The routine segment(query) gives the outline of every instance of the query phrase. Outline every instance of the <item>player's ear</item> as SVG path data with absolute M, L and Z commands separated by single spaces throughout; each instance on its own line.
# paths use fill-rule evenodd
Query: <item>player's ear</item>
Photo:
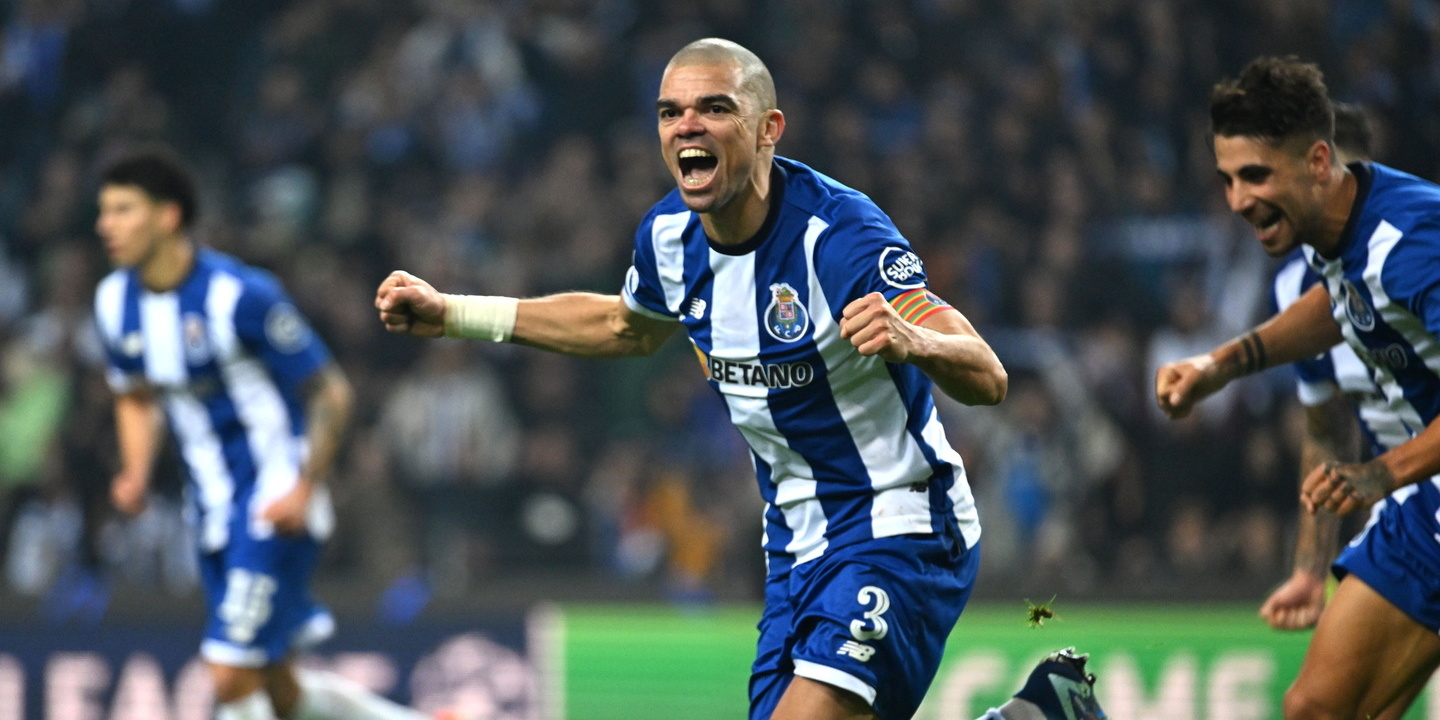
M 758 136 L 759 147 L 773 147 L 777 144 L 785 129 L 785 119 L 783 113 L 775 108 L 765 112 L 760 121 Z
M 181 232 L 183 228 L 183 214 L 179 203 L 173 202 L 161 202 L 158 208 L 160 216 L 161 229 L 168 234 L 177 234 Z
M 1329 174 L 1333 157 L 1333 152 L 1329 143 L 1324 140 L 1315 140 L 1306 151 L 1306 166 L 1317 180 Z

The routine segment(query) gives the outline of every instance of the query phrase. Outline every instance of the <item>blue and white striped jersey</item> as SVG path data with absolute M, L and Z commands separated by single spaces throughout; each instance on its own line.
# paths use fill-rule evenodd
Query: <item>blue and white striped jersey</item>
M 1391 410 L 1389 404 L 1372 378 L 1370 371 L 1348 344 L 1342 343 L 1325 353 L 1293 364 L 1297 375 L 1297 395 L 1301 403 L 1310 408 L 1332 399 L 1337 390 L 1353 403 L 1360 427 L 1373 454 L 1378 455 L 1410 439 L 1408 429 Z M 1285 310 L 1322 278 L 1307 263 L 1301 252 L 1297 251 L 1277 272 L 1274 281 L 1274 298 L 1276 313 Z
M 1348 343 L 1370 370 L 1389 407 L 1411 437 L 1423 430 L 1440 411 L 1440 289 L 1440 187 L 1428 182 L 1377 163 L 1352 165 L 1359 183 L 1354 208 L 1342 234 L 1338 257 L 1326 258 L 1305 246 L 1306 260 L 1321 274 L 1330 294 L 1333 313 Z
M 939 531 L 955 523 L 968 548 L 977 542 L 981 530 L 961 459 L 948 443 L 931 395 L 931 381 L 916 367 L 860 355 L 838 332 L 842 309 L 852 301 L 877 290 L 891 300 L 924 293 L 926 279 L 921 262 L 887 216 L 869 198 L 797 162 L 777 157 L 772 175 L 772 207 L 764 225 L 752 240 L 729 248 L 709 242 L 698 216 L 687 209 L 675 190 L 651 210 L 637 231 L 634 261 L 621 295 L 635 313 L 683 323 L 710 383 L 726 402 L 732 420 L 749 444 L 761 493 L 766 502 L 763 543 L 772 575 L 823 555 L 827 550 L 874 538 Z
M 301 384 L 330 361 L 330 354 L 272 275 L 209 249 L 198 249 L 192 273 L 175 290 L 157 293 L 144 289 L 134 268 L 123 268 L 110 273 L 97 287 L 95 313 L 107 355 L 107 380 L 116 394 L 150 388 L 162 403 L 186 468 L 201 548 L 209 552 L 225 546 L 234 531 L 262 538 L 274 533 L 269 523 L 257 519 L 261 509 L 293 487 L 309 448 L 305 440 L 305 403 Z M 334 522 L 326 495 L 318 491 L 309 515 L 310 533 L 318 537 L 328 536 Z
M 1335 257 L 1327 259 L 1306 246 L 1306 258 L 1322 276 L 1331 297 L 1332 311 L 1347 341 L 1369 369 L 1391 412 L 1411 438 L 1422 431 L 1440 415 L 1440 272 L 1440 186 L 1378 164 L 1351 164 L 1358 182 L 1357 193 Z M 1354 573 L 1398 609 L 1434 632 L 1440 625 L 1434 599 L 1440 591 L 1440 547 L 1433 541 L 1440 533 L 1440 475 L 1400 488 L 1373 506 L 1370 522 L 1340 555 L 1334 566 L 1338 575 Z

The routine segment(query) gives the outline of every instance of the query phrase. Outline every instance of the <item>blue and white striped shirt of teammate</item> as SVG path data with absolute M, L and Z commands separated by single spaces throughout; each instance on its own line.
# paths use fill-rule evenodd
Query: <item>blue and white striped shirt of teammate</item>
M 1297 379 L 1297 398 L 1305 407 L 1316 407 L 1334 398 L 1337 392 L 1352 402 L 1363 435 L 1372 455 L 1378 455 L 1409 440 L 1412 435 L 1393 411 L 1371 376 L 1371 371 L 1348 344 L 1341 343 L 1324 354 L 1294 363 Z M 1298 249 L 1276 274 L 1273 287 L 1276 313 L 1282 312 L 1322 278 L 1309 264 Z
M 1349 346 L 1368 368 L 1386 408 L 1398 426 L 1387 431 L 1387 435 L 1414 437 L 1440 416 L 1440 276 L 1440 187 L 1378 163 L 1350 165 L 1358 181 L 1357 195 L 1335 258 L 1324 258 L 1305 245 L 1305 258 L 1326 283 L 1335 317 Z M 1431 600 L 1440 589 L 1440 543 L 1435 540 L 1440 529 L 1440 480 L 1439 476 L 1400 488 L 1376 505 L 1369 525 L 1340 556 L 1335 565 L 1341 573 L 1353 572 L 1402 611 L 1432 630 L 1440 630 L 1440 606 Z
M 968 548 L 977 544 L 981 529 L 961 458 L 948 443 L 934 405 L 929 377 L 913 365 L 888 363 L 878 356 L 862 356 L 840 335 L 838 323 L 845 305 L 872 292 L 880 292 L 914 323 L 944 305 L 927 291 L 922 263 L 886 215 L 870 199 L 797 162 L 776 157 L 778 196 L 763 228 L 745 245 L 723 246 L 709 242 L 699 220 L 673 192 L 653 208 L 637 230 L 634 260 L 621 296 L 629 308 L 639 314 L 683 323 L 711 386 L 719 393 L 749 446 L 765 508 L 763 541 L 771 576 L 859 541 L 909 534 L 939 533 L 953 522 Z
M 205 659 L 225 665 L 256 667 L 280 660 L 296 641 L 322 640 L 334 627 L 328 613 L 310 597 L 308 586 L 318 541 L 330 536 L 335 521 L 324 486 L 316 487 L 307 516 L 307 537 L 281 538 L 260 511 L 294 487 L 307 454 L 304 382 L 331 362 L 331 355 L 272 276 L 216 251 L 200 248 L 191 274 L 174 290 L 154 293 L 141 285 L 136 268 L 116 269 L 99 284 L 95 300 L 96 317 L 107 355 L 107 381 L 117 395 L 148 389 L 161 401 L 182 457 L 211 615 L 202 650 Z

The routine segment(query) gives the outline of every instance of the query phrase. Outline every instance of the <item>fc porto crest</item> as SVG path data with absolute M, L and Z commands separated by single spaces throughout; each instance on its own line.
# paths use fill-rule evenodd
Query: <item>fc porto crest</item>
M 1372 331 L 1375 326 L 1375 313 L 1355 286 L 1348 279 L 1342 281 L 1346 316 L 1355 327 L 1362 331 Z
M 191 365 L 200 365 L 209 361 L 211 357 L 211 352 L 206 325 L 202 316 L 196 313 L 185 313 L 182 318 L 182 334 L 185 354 L 187 362 Z
M 782 342 L 793 342 L 803 337 L 808 329 L 810 320 L 804 305 L 799 300 L 798 292 L 788 283 L 778 283 L 770 285 L 772 300 L 765 313 L 765 323 L 767 332 L 776 339 Z

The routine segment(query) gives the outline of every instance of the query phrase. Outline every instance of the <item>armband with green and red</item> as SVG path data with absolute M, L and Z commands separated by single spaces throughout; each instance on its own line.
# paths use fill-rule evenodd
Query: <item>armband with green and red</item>
M 901 294 L 890 300 L 891 305 L 904 320 L 914 325 L 918 325 L 928 318 L 952 306 L 924 288 L 918 288 Z

